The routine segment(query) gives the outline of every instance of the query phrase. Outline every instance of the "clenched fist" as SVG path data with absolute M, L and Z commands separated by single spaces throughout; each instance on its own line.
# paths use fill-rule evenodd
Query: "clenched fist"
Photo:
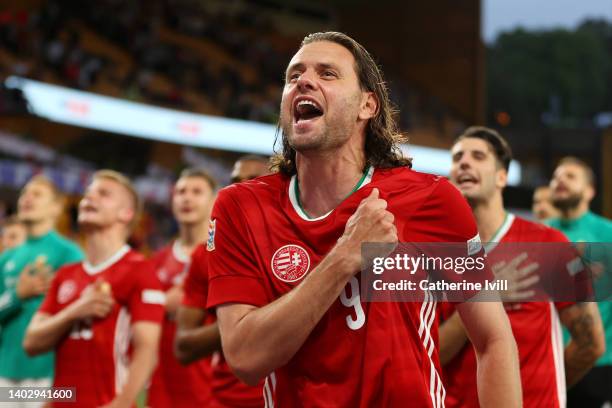
M 361 267 L 361 244 L 365 242 L 380 243 L 398 243 L 398 237 L 397 231 L 394 221 L 394 215 L 387 210 L 387 202 L 383 199 L 379 198 L 379 190 L 375 187 L 367 198 L 362 200 L 355 213 L 351 216 L 347 222 L 344 233 L 338 241 L 338 247 L 342 248 L 343 252 L 348 258 L 354 271 L 358 271 Z
M 50 284 L 51 274 L 46 269 L 44 270 L 37 271 L 31 263 L 25 267 L 19 277 L 16 287 L 16 294 L 21 299 L 25 299 L 42 295 L 46 292 Z
M 115 303 L 110 289 L 110 285 L 106 282 L 100 280 L 89 286 L 82 292 L 80 297 L 75 302 L 71 304 L 71 310 L 75 319 L 98 318 L 104 318 L 110 313 Z

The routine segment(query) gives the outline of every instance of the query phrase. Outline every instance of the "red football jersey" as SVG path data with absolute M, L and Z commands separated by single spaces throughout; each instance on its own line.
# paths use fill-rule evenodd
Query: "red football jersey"
M 53 403 L 53 407 L 96 407 L 109 403 L 121 389 L 127 378 L 129 362 L 130 328 L 133 323 L 140 321 L 149 321 L 162 324 L 165 298 L 160 285 L 153 272 L 151 264 L 141 255 L 126 245 L 110 258 L 99 265 L 92 266 L 86 262 L 63 267 L 55 274 L 50 288 L 40 308 L 41 312 L 51 314 L 57 313 L 79 298 L 84 289 L 98 280 L 102 280 L 110 284 L 112 295 L 116 303 L 111 312 L 103 319 L 89 319 L 75 323 L 70 333 L 57 344 L 56 351 L 54 387 L 76 387 L 76 403 Z
M 213 211 L 213 226 L 207 245 L 212 251 L 209 261 L 210 281 L 208 305 L 212 307 L 231 302 L 264 306 L 292 290 L 328 253 L 343 233 L 348 219 L 356 210 L 361 201 L 375 188 L 379 189 L 380 197 L 388 201 L 388 210 L 394 214 L 400 242 L 467 242 L 476 238 L 477 230 L 471 210 L 457 189 L 444 178 L 416 172 L 402 167 L 391 169 L 368 169 L 362 185 L 336 208 L 323 216 L 311 220 L 301 209 L 297 195 L 296 178 L 275 174 L 227 187 L 220 192 Z M 438 407 L 442 404 L 445 392 L 439 374 L 439 364 L 434 340 L 437 336 L 434 302 L 362 302 L 360 295 L 360 277 L 358 273 L 348 283 L 344 291 L 319 322 L 301 348 L 286 365 L 277 369 L 267 377 L 263 395 L 268 406 L 349 407 L 402 406 Z
M 523 396 L 524 407 L 564 407 L 566 399 L 563 344 L 558 311 L 575 303 L 573 302 L 523 302 L 521 303 L 504 304 L 518 348 Z M 476 358 L 472 345 L 467 343 L 455 358 L 443 367 L 443 376 L 447 391 L 446 407 L 479 407 L 476 382 Z M 566 238 L 560 231 L 508 214 L 504 223 L 491 242 L 510 243 L 529 242 L 533 243 L 558 242 L 567 242 Z M 511 250 L 511 245 L 497 252 L 494 248 L 489 248 L 488 259 L 491 265 L 503 260 L 508 261 L 519 255 Z M 441 303 L 441 319 L 447 318 L 454 312 L 454 305 L 450 303 Z M 576 254 L 569 252 L 560 255 L 560 259 L 569 257 L 575 258 Z M 568 263 L 562 260 L 559 265 Z M 564 271 L 554 271 L 560 274 Z
M 254 387 L 249 386 L 243 383 L 234 375 L 220 352 L 216 352 L 212 357 L 211 370 L 211 401 L 207 407 L 214 408 L 260 408 L 264 406 L 263 395 L 263 383 Z M 206 309 L 208 288 L 208 253 L 205 245 L 199 245 L 192 255 L 192 262 L 185 283 L 185 294 L 183 300 L 184 305 L 195 308 Z M 214 314 L 208 314 L 205 323 L 210 324 L 215 322 Z
M 187 366 L 181 365 L 174 355 L 174 340 L 177 328 L 175 320 L 166 315 L 163 323 L 158 366 L 152 378 L 147 400 L 147 404 L 153 408 L 203 406 L 207 406 L 210 399 L 210 358 L 202 359 Z M 183 285 L 190 262 L 190 257 L 181 250 L 179 243 L 175 241 L 174 243 L 163 248 L 155 254 L 152 260 L 156 274 L 162 285 L 164 292 L 177 285 Z

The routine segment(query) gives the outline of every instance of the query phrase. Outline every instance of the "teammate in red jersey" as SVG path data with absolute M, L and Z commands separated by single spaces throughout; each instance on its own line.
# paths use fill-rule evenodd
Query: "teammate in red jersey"
M 220 192 L 213 211 L 209 241 L 209 307 L 216 307 L 225 358 L 239 378 L 252 384 L 267 376 L 263 394 L 268 406 L 320 406 L 357 407 L 414 405 L 436 407 L 443 405 L 444 390 L 438 374 L 433 302 L 411 303 L 361 303 L 359 287 L 362 242 L 465 242 L 475 238 L 477 229 L 467 204 L 456 189 L 442 178 L 411 171 L 396 147 L 399 140 L 382 74 L 366 50 L 345 34 L 331 32 L 308 35 L 288 66 L 281 105 L 280 126 L 283 136 L 283 154 L 276 159 L 280 173 L 227 187 Z M 458 306 L 468 332 L 476 345 L 482 374 L 479 391 L 484 402 L 497 406 L 520 406 L 521 395 L 516 350 L 506 315 L 500 304 L 468 302 Z
M 156 366 L 165 298 L 151 265 L 144 257 L 130 249 L 126 241 L 138 213 L 139 199 L 129 180 L 119 173 L 109 170 L 102 170 L 95 173 L 92 181 L 79 205 L 78 223 L 86 238 L 86 260 L 81 264 L 74 264 L 61 268 L 55 276 L 43 303 L 28 327 L 24 343 L 27 352 L 32 355 L 56 349 L 56 357 L 54 387 L 76 387 L 76 402 L 56 403 L 52 406 L 89 407 L 131 407 Z
M 211 379 L 211 400 L 208 407 L 254 408 L 263 406 L 263 396 L 262 385 L 249 386 L 241 382 L 230 370 L 221 352 L 221 345 L 219 332 L 215 317 L 206 311 L 208 288 L 208 252 L 203 244 L 195 250 L 192 256 L 192 262 L 184 285 L 185 291 L 182 304 L 179 308 L 177 320 L 179 328 L 176 338 L 176 350 L 177 356 L 182 363 L 188 364 L 213 354 L 213 361 Z M 266 158 L 250 155 L 241 157 L 236 163 L 232 172 L 232 182 L 241 182 L 269 173 Z
M 192 261 L 185 284 L 185 294 L 182 305 L 179 310 L 179 336 L 177 336 L 177 354 L 183 363 L 189 363 L 212 354 L 211 397 L 208 408 L 258 408 L 264 405 L 262 383 L 252 386 L 244 384 L 232 373 L 221 352 L 221 344 L 218 326 L 213 315 L 206 313 L 208 286 L 208 253 L 205 243 L 194 250 Z
M 166 292 L 166 317 L 163 324 L 158 367 L 155 371 L 149 389 L 147 404 L 153 408 L 176 407 L 207 406 L 210 398 L 210 359 L 202 359 L 185 367 L 181 365 L 174 355 L 174 340 L 176 333 L 176 313 L 184 293 L 184 282 L 190 262 L 190 257 L 196 246 L 206 240 L 208 223 L 216 189 L 216 182 L 208 173 L 199 169 L 186 169 L 181 174 L 174 187 L 172 198 L 172 210 L 179 227 L 179 237 L 154 255 L 153 261 L 157 276 Z
M 269 168 L 269 158 L 257 155 L 243 155 L 234 164 L 231 174 L 231 182 L 234 183 L 249 180 L 270 173 Z
M 507 142 L 494 130 L 482 127 L 473 127 L 466 130 L 457 140 L 452 149 L 451 180 L 461 191 L 471 205 L 490 263 L 502 266 L 494 270 L 507 278 L 516 273 L 523 277 L 514 279 L 517 284 L 507 298 L 506 308 L 519 351 L 524 407 L 564 407 L 566 398 L 565 385 L 572 385 L 589 370 L 603 350 L 603 331 L 596 305 L 592 303 L 558 302 L 517 302 L 534 295 L 532 286 L 537 280 L 545 278 L 543 269 L 537 271 L 538 265 L 550 264 L 553 260 L 531 252 L 518 257 L 511 244 L 503 247 L 496 244 L 521 243 L 568 242 L 562 233 L 537 223 L 531 222 L 506 212 L 503 203 L 502 192 L 506 184 L 511 152 Z M 447 391 L 447 407 L 478 407 L 476 359 L 458 317 L 453 315 L 454 304 L 440 304 L 442 318 L 447 319 L 440 326 L 440 354 Z M 560 280 L 571 273 L 564 266 L 577 256 L 572 252 L 558 254 L 562 268 L 547 271 L 556 273 L 554 279 Z M 559 319 L 572 332 L 572 342 L 563 350 Z

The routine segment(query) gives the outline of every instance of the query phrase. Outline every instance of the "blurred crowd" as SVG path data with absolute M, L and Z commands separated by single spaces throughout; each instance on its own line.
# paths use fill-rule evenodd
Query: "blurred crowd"
M 40 7 L 18 12 L 0 10 L 0 78 L 16 75 L 146 103 L 196 112 L 269 123 L 276 123 L 284 71 L 284 61 L 288 60 L 297 39 L 285 36 L 277 30 L 270 20 L 243 1 L 240 7 L 220 7 L 213 11 L 203 3 L 181 0 L 143 2 L 139 0 L 122 1 L 104 0 L 91 7 L 84 2 L 51 0 L 42 3 Z M 398 119 L 402 128 L 431 127 L 441 130 L 454 115 L 443 103 L 433 96 L 419 92 L 400 79 L 390 78 L 389 83 L 392 99 L 402 110 Z
M 6 11 L 0 13 L 0 48 L 10 55 L 2 64 L 2 76 L 13 74 L 60 83 L 83 90 L 119 92 L 120 97 L 199 112 L 203 107 L 187 94 L 198 93 L 211 105 L 212 113 L 237 118 L 266 122 L 274 122 L 282 74 L 280 62 L 284 56 L 261 36 L 254 39 L 237 26 L 269 31 L 265 23 L 247 17 L 246 12 L 237 15 L 220 13 L 211 16 L 201 5 L 152 2 L 104 0 L 91 7 L 81 2 L 45 2 L 41 8 L 17 13 Z M 111 50 L 91 45 L 91 32 L 105 44 L 110 44 Z M 224 60 L 220 62 L 212 57 L 222 53 Z M 116 56 L 123 53 L 129 56 L 126 61 Z M 203 48 L 213 54 L 202 54 Z

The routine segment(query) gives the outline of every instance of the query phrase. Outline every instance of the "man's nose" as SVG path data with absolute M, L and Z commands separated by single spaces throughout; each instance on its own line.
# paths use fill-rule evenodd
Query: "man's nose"
M 303 92 L 310 90 L 314 90 L 316 87 L 316 82 L 315 82 L 313 73 L 310 71 L 306 71 L 300 75 L 297 81 L 297 85 L 299 90 Z
M 459 162 L 459 168 L 463 170 L 468 169 L 472 166 L 471 165 L 468 159 L 464 158 L 461 158 Z

